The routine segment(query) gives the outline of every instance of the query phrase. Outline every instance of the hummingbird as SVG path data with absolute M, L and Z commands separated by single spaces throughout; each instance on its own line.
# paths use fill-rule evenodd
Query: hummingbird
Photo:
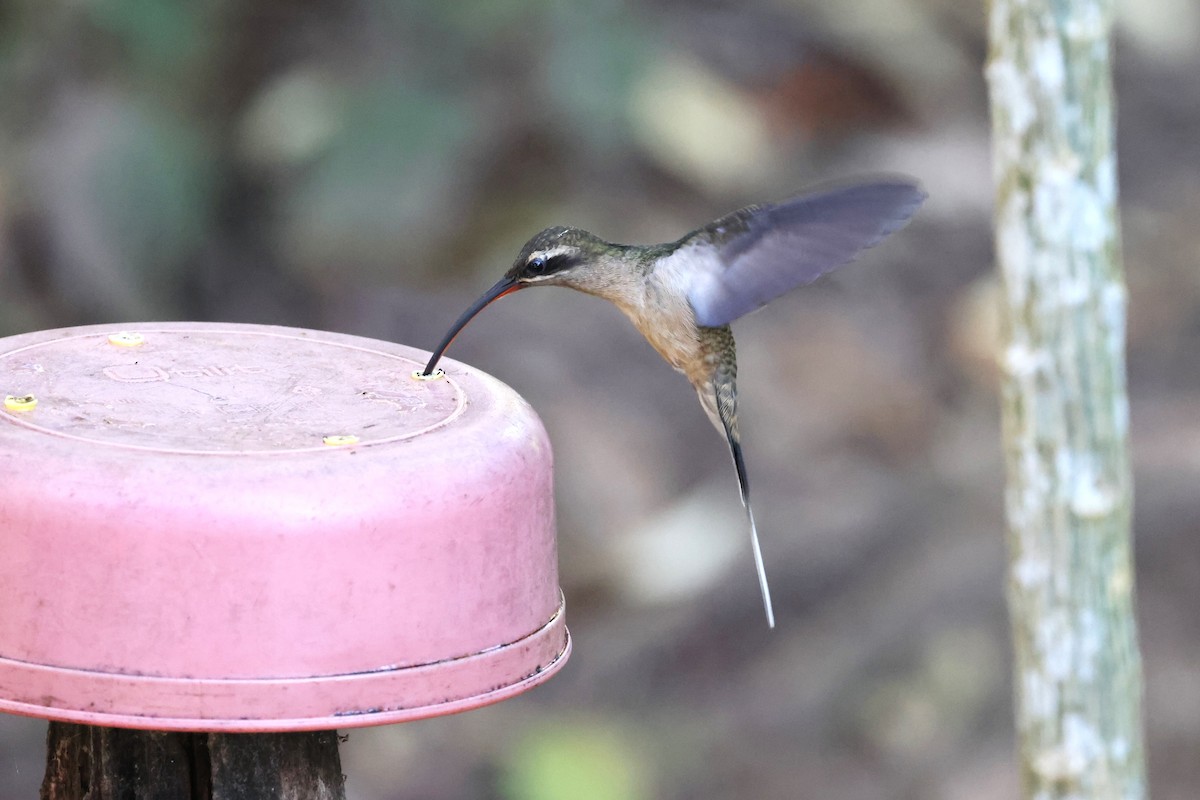
M 534 286 L 563 286 L 605 299 L 617 306 L 663 358 L 691 382 L 708 417 L 729 447 L 749 525 L 752 551 L 768 625 L 774 627 L 774 611 L 749 494 L 749 483 L 738 430 L 735 341 L 729 324 L 774 299 L 841 266 L 905 225 L 927 196 L 915 181 L 897 177 L 817 189 L 777 203 L 746 206 L 692 231 L 670 243 L 646 245 L 613 244 L 579 228 L 556 226 L 543 230 L 528 241 L 504 276 L 460 316 L 433 352 L 422 375 L 431 376 L 444 351 L 467 324 L 488 304 L 515 291 Z

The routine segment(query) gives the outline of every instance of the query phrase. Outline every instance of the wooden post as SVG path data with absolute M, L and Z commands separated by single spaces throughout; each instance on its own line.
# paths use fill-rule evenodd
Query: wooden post
M 1126 295 L 1120 258 L 1109 41 L 1113 10 L 1112 0 L 992 0 L 987 75 L 991 95 L 997 188 L 996 245 L 1005 293 L 1002 406 L 1007 475 L 1006 506 L 1010 543 L 1009 604 L 1015 646 L 1016 722 L 1025 798 L 1137 799 L 1145 796 L 1140 663 L 1134 622 L 1128 415 L 1124 360 Z
M 336 731 L 293 733 L 238 734 L 154 732 L 53 722 L 49 723 L 47 768 L 39 800 L 345 800 Z

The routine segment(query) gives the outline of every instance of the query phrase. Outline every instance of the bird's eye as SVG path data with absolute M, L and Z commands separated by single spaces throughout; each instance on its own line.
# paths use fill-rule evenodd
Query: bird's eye
M 526 269 L 530 274 L 537 275 L 542 275 L 546 270 L 548 261 L 543 256 L 538 256 L 530 259 L 527 263 Z

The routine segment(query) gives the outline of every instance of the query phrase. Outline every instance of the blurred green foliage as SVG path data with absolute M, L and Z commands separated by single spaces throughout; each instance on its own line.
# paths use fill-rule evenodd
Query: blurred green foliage
M 193 0 L 183 3 L 166 0 L 98 0 L 77 6 L 97 30 L 111 34 L 119 42 L 123 74 L 163 82 L 179 81 L 185 78 L 187 71 L 201 60 L 210 56 L 216 43 L 214 26 L 220 22 L 221 14 L 229 4 L 222 0 Z M 50 2 L 50 6 L 69 7 L 74 4 Z
M 544 52 L 540 64 L 547 94 L 567 127 L 566 133 L 581 140 L 602 153 L 618 145 L 629 133 L 628 102 L 638 79 L 647 68 L 655 44 L 647 35 L 645 27 L 616 0 L 586 3 L 558 2 L 553 4 L 553 13 L 547 21 L 546 39 L 540 43 Z
M 630 140 L 629 97 L 652 57 L 653 43 L 638 15 L 622 0 L 582 4 L 552 0 L 475 0 L 465 3 L 214 0 L 183 4 L 162 0 L 100 0 L 83 4 L 17 1 L 0 9 L 0 87 L 8 101 L 0 110 L 0 135 L 19 155 L 0 159 L 0 187 L 5 193 L 3 227 L 28 225 L 41 247 L 0 253 L 23 280 L 7 297 L 28 289 L 45 311 L 79 321 L 143 315 L 170 317 L 201 306 L 220 316 L 224 295 L 236 296 L 240 275 L 226 264 L 256 258 L 276 282 L 317 298 L 358 286 L 402 282 L 464 269 L 487 244 L 477 239 L 475 219 L 497 205 L 488 193 L 510 208 L 547 205 L 545 171 L 562 169 L 565 162 L 608 163 Z M 531 145 L 538 151 L 507 187 L 486 184 L 512 154 Z M 218 296 L 183 300 L 198 284 Z
M 115 108 L 114 123 L 89 164 L 90 171 L 81 177 L 80 190 L 87 192 L 89 204 L 96 209 L 102 237 L 116 245 L 120 261 L 130 269 L 129 281 L 162 306 L 170 303 L 179 290 L 183 271 L 188 267 L 186 258 L 202 245 L 210 226 L 217 178 L 213 171 L 213 155 L 203 135 L 164 107 L 126 101 Z
M 445 194 L 456 181 L 464 146 L 478 137 L 478 126 L 469 109 L 454 96 L 395 81 L 381 81 L 371 85 L 350 87 L 340 94 L 336 131 L 308 169 L 304 169 L 286 203 L 283 247 L 297 265 L 317 273 L 324 269 L 337 270 L 348 263 L 357 265 L 361 278 L 383 283 L 394 276 L 398 256 L 406 254 L 407 232 L 429 224 L 431 208 L 453 213 Z
M 572 722 L 536 728 L 518 741 L 512 751 L 500 786 L 507 800 L 641 800 L 654 796 L 648 781 L 649 768 L 644 751 L 635 746 L 636 736 L 607 722 L 579 719 Z

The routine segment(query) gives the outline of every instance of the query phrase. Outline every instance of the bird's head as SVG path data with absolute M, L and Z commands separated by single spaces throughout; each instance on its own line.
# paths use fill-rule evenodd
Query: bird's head
M 429 375 L 445 349 L 466 324 L 485 307 L 501 297 L 530 286 L 564 286 L 595 294 L 605 295 L 607 286 L 611 284 L 613 270 L 608 269 L 626 248 L 608 243 L 581 229 L 560 226 L 545 229 L 530 239 L 522 248 L 514 263 L 501 279 L 469 308 L 452 327 L 432 356 L 424 372 Z
M 530 239 L 523 247 L 504 279 L 518 288 L 539 285 L 554 285 L 584 288 L 588 282 L 587 274 L 604 267 L 608 256 L 618 249 L 586 231 L 575 228 L 557 226 L 545 229 Z

